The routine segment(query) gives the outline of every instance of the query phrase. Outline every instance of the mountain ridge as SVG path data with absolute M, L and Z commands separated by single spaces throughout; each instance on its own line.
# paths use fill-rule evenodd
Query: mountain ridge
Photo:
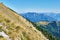
M 58 20 L 54 18 L 43 13 L 40 13 L 28 12 L 29 13 L 21 14 L 23 17 L 28 19 L 33 22 L 45 21 L 51 22 L 52 21 L 56 21 Z

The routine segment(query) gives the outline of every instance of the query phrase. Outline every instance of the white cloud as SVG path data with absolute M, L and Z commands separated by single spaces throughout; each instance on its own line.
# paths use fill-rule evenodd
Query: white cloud
M 47 10 L 37 9 L 26 9 L 18 11 L 21 13 L 32 12 L 43 13 L 60 13 L 60 10 L 54 9 L 56 10 L 51 10 L 45 9 Z

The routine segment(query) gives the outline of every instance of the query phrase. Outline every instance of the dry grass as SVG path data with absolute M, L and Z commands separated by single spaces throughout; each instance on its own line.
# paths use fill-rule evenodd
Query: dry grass
M 2 4 L 0 4 L 0 9 L 1 7 L 0 12 L 0 22 L 4 24 L 3 25 L 2 29 L 6 34 L 10 36 L 11 40 L 18 40 L 16 39 L 21 40 L 47 40 L 47 39 L 40 31 L 36 30 L 36 28 L 28 21 L 21 16 L 20 16 L 16 13 L 12 11 L 8 8 L 6 7 Z M 3 40 L 3 39 L 2 38 L 2 40 Z

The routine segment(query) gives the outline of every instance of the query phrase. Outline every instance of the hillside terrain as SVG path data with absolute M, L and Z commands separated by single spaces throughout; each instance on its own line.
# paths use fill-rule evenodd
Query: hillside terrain
M 55 21 L 60 21 L 60 13 L 51 13 L 47 14 L 47 15 L 56 19 L 58 19 Z
M 5 4 L 0 3 L 0 40 L 49 40 L 42 34 L 43 33 L 39 31 L 31 24 L 32 23 L 28 21 L 20 15 L 19 16 L 16 12 L 5 6 L 3 5 Z
M 32 24 L 34 24 L 35 26 L 38 30 L 41 31 L 49 40 L 60 40 L 60 21 L 58 21 L 57 17 L 59 18 L 58 14 L 54 14 L 53 12 L 52 14 L 44 14 L 44 13 L 40 13 L 40 14 L 36 13 L 33 12 L 31 13 L 31 12 L 25 13 L 25 14 L 21 14 L 25 18 L 28 19 L 30 22 L 32 22 Z M 55 16 L 55 17 L 54 16 Z M 57 16 L 57 17 L 56 16 Z
M 29 12 L 27 13 L 20 14 L 25 18 L 26 18 L 31 21 L 34 22 L 46 21 L 50 21 L 49 22 L 53 21 L 57 21 L 58 20 L 50 15 L 47 15 L 47 13 L 37 13 L 33 12 Z
M 46 23 L 48 22 L 42 22 L 41 24 L 41 22 L 34 24 L 37 25 L 36 28 L 44 33 L 42 34 L 46 34 L 44 35 L 51 40 L 54 40 L 52 39 L 56 40 L 60 40 L 60 24 L 59 26 L 60 22 L 53 21 L 51 22 Z

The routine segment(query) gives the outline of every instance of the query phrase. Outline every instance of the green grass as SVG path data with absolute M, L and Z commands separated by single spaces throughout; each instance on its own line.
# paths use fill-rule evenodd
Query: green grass
M 41 28 L 44 26 L 38 26 L 35 24 L 33 25 L 40 31 L 50 40 L 60 40 L 60 39 L 50 33 L 44 28 Z
M 40 26 L 35 23 L 34 23 L 27 19 L 27 20 L 33 24 L 34 26 L 35 28 L 36 26 L 36 29 L 42 32 L 45 36 L 46 37 L 50 40 L 60 40 L 60 38 L 58 38 L 50 33 L 44 28 L 41 28 L 44 26 Z

